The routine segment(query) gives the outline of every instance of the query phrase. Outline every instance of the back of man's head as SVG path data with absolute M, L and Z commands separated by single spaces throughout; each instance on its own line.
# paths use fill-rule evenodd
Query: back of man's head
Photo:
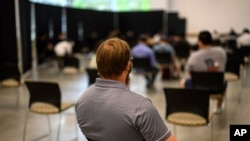
M 129 45 L 125 41 L 118 38 L 111 38 L 101 43 L 97 50 L 96 55 L 96 59 L 98 70 L 101 76 L 105 78 L 110 78 L 114 76 L 118 76 L 121 75 L 124 70 L 125 70 L 128 63 L 130 59 L 131 55 L 130 49 Z
M 138 41 L 146 43 L 148 40 L 149 36 L 146 34 L 142 34 L 140 35 L 139 36 Z
M 165 42 L 169 41 L 168 40 L 166 35 L 161 35 L 160 37 L 160 41 Z
M 212 37 L 210 32 L 208 31 L 202 31 L 199 33 L 198 40 L 204 44 L 204 45 L 208 45 L 212 44 Z

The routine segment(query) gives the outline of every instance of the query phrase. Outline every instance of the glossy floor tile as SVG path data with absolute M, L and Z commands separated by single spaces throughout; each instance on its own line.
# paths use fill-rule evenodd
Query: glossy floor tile
M 25 115 L 28 109 L 29 92 L 23 83 L 21 86 L 12 88 L 0 87 L 0 141 L 22 141 Z M 233 82 L 229 82 L 226 97 L 226 116 L 218 115 L 214 116 L 212 123 L 213 139 L 215 141 L 229 141 L 229 124 L 250 124 L 250 97 L 249 93 L 250 89 L 249 84 L 249 78 L 245 77 L 243 84 L 239 81 Z M 81 67 L 81 71 L 77 74 L 64 74 L 59 71 L 55 62 L 54 62 L 40 66 L 36 69 L 27 73 L 24 78 L 26 80 L 39 80 L 55 82 L 59 83 L 62 93 L 62 101 L 76 101 L 79 96 L 86 90 L 88 78 L 84 70 L 88 63 L 88 58 L 83 56 L 84 57 L 80 57 Z M 132 73 L 131 76 L 130 89 L 138 93 L 139 94 L 149 98 L 156 107 L 163 119 L 165 115 L 165 98 L 163 92 L 163 87 L 179 87 L 179 80 L 161 80 L 161 73 L 159 73 L 153 89 L 149 90 L 145 88 L 145 80 L 143 76 L 138 74 Z M 72 140 L 79 141 L 86 141 L 85 137 L 83 136 L 78 127 L 77 128 L 78 139 L 75 139 L 76 136 L 74 108 L 70 108 L 61 119 L 60 141 L 68 141 Z M 207 126 L 201 127 L 187 127 L 177 126 L 176 129 L 175 135 L 179 141 L 207 141 L 209 136 L 209 129 Z M 46 116 L 34 114 L 30 113 L 28 117 L 28 125 L 27 129 L 26 140 L 31 141 L 44 134 L 48 134 L 48 128 Z M 40 141 L 47 141 L 51 140 L 54 141 L 56 140 L 57 129 L 59 120 L 59 115 L 52 115 L 50 117 L 52 133 L 50 137 L 41 138 Z M 172 131 L 174 126 L 166 121 L 166 124 Z

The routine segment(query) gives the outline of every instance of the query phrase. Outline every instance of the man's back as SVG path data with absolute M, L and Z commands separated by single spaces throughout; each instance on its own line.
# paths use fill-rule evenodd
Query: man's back
M 242 35 L 238 37 L 237 41 L 237 45 L 240 49 L 241 46 L 250 46 L 250 34 L 248 33 L 249 34 L 245 33 L 243 34 Z
M 84 135 L 88 138 L 95 140 L 122 141 L 141 141 L 145 139 L 150 141 L 151 140 L 165 140 L 170 134 L 169 130 L 165 126 L 157 111 L 149 100 L 141 96 L 130 91 L 127 86 L 121 83 L 111 80 L 97 79 L 96 83 L 88 89 L 78 101 L 76 105 L 76 111 L 79 125 Z M 157 131 L 154 131 L 154 125 L 157 125 Z
M 173 47 L 169 44 L 158 44 L 153 47 L 154 51 L 158 52 L 157 51 L 169 52 L 173 55 L 175 55 L 175 53 Z
M 151 66 L 156 66 L 156 59 L 154 53 L 152 49 L 146 45 L 142 43 L 140 43 L 138 44 L 132 48 L 132 55 L 133 57 L 144 58 L 150 58 Z
M 66 55 L 68 55 L 72 53 L 73 45 L 73 43 L 68 41 L 62 40 L 64 41 L 61 41 L 56 44 L 54 49 L 57 56 L 61 56 L 62 57 Z
M 226 59 L 226 54 L 224 50 L 222 48 L 218 47 L 209 47 L 211 48 L 201 49 L 193 53 L 189 58 L 186 66 L 186 70 L 190 72 L 191 71 L 206 71 L 211 67 L 216 67 L 218 64 L 218 71 L 222 71 L 222 73 L 225 69 Z

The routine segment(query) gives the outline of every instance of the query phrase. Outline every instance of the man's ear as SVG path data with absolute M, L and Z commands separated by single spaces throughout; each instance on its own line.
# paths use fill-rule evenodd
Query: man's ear
M 129 60 L 126 66 L 126 70 L 129 71 L 130 71 L 131 67 L 130 69 L 131 65 L 131 62 Z

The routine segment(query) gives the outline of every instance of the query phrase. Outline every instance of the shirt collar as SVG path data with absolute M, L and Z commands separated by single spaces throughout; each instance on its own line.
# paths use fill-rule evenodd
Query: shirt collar
M 128 86 L 118 81 L 107 79 L 100 78 L 96 78 L 96 81 L 95 86 L 102 87 L 113 88 L 117 88 L 129 90 Z

